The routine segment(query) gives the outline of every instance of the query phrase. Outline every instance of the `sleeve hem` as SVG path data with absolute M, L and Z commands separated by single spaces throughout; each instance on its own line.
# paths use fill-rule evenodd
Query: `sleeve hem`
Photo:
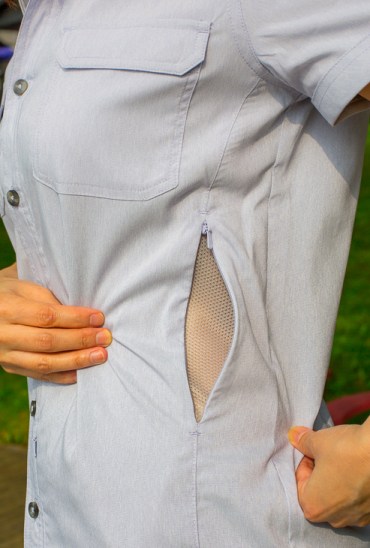
M 369 34 L 337 61 L 319 82 L 313 95 L 312 102 L 323 116 L 332 126 L 355 113 L 370 108 L 370 102 L 365 99 L 356 97 L 360 90 L 364 88 L 370 81 L 370 36 Z

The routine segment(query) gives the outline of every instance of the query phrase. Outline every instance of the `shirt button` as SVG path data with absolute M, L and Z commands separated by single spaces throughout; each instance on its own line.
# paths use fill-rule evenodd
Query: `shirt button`
M 31 518 L 35 519 L 38 517 L 39 513 L 39 508 L 36 502 L 30 502 L 28 506 L 28 512 Z
M 28 82 L 27 81 L 23 79 L 20 79 L 16 81 L 13 87 L 14 92 L 18 95 L 23 95 L 23 93 L 27 90 L 28 86 Z
M 33 418 L 36 414 L 36 402 L 34 399 L 32 402 L 31 400 L 30 409 L 30 414 Z
M 20 202 L 20 198 L 18 193 L 14 190 L 11 190 L 7 192 L 7 200 L 10 205 L 14 207 L 18 207 Z

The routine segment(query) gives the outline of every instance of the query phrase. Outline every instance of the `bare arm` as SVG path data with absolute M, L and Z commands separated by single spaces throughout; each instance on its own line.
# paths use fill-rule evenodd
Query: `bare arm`
M 338 426 L 316 432 L 304 427 L 294 427 L 289 432 L 289 438 L 293 446 L 305 455 L 297 469 L 296 474 L 299 501 L 306 518 L 313 522 L 328 522 L 334 527 L 357 526 L 364 526 L 370 524 L 370 418 L 361 425 L 348 425 Z M 370 83 L 358 93 L 370 102 Z
M 4 275 L 8 277 L 18 278 L 17 265 L 16 261 L 15 263 L 14 263 L 8 267 L 4 268 L 5 269 L 0 270 L 0 276 Z
M 370 101 L 370 82 L 368 85 L 359 92 L 359 96 L 360 95 L 369 101 Z

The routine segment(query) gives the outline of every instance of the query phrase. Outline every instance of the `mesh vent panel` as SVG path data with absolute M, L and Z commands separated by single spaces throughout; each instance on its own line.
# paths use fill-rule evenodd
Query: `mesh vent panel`
M 211 251 L 207 246 L 207 236 L 201 236 L 194 271 L 192 286 L 188 304 L 185 326 L 185 341 L 188 381 L 193 401 L 196 420 L 200 421 L 208 397 L 219 375 L 231 344 L 234 330 L 233 307 L 227 290 Z

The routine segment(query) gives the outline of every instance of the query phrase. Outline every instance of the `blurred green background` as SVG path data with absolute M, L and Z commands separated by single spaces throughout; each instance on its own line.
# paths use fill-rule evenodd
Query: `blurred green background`
M 370 130 L 367 141 L 363 178 L 350 255 L 337 323 L 331 361 L 331 373 L 327 382 L 325 397 L 329 401 L 341 395 L 370 390 L 370 319 L 369 315 L 370 305 Z M 28 418 L 28 406 L 26 382 L 25 378 L 7 374 L 0 367 L 0 442 L 25 444 L 27 440 Z M 0 223 L 0 269 L 15 262 L 15 257 L 2 223 Z M 359 416 L 354 422 L 362 422 L 366 416 Z

